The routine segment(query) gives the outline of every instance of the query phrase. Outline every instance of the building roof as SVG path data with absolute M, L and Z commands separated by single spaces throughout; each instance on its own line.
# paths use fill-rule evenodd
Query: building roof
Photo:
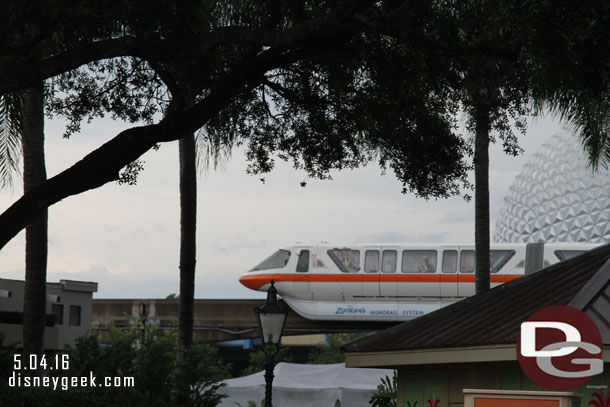
M 591 317 L 600 329 L 604 345 L 610 345 L 610 261 L 610 243 L 576 257 L 553 265 L 531 274 L 445 307 L 437 311 L 398 325 L 345 346 L 344 350 L 348 352 L 377 352 L 503 344 L 515 344 L 520 330 L 520 324 L 536 311 L 551 305 L 569 305 L 581 310 Z

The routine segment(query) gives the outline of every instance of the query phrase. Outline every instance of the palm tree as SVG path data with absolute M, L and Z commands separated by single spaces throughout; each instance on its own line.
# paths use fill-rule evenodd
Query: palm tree
M 46 305 L 47 244 L 48 210 L 44 209 L 26 228 L 26 261 L 24 307 L 23 346 L 25 354 L 42 354 L 44 347 L 44 336 Z M 26 193 L 46 180 L 46 174 L 44 148 L 44 84 L 40 83 L 23 91 L 20 98 L 20 106 L 22 121 L 22 137 L 24 172 L 23 171 L 24 189 Z
M 43 84 L 41 83 L 25 90 L 19 95 L 0 95 L 0 187 L 8 187 L 12 185 L 12 176 L 18 172 L 19 155 L 22 149 L 23 159 L 23 171 L 24 193 L 46 180 L 44 149 L 44 123 Z M 46 308 L 47 233 L 47 209 L 26 227 L 26 259 L 23 334 L 23 350 L 29 354 L 41 354 L 44 347 L 44 332 Z
M 490 128 L 491 126 L 488 107 L 484 101 L 484 97 L 480 95 L 475 111 L 475 145 L 474 158 L 475 192 L 475 238 L 476 258 L 475 263 L 476 267 L 475 274 L 475 292 L 479 293 L 490 289 L 490 214 L 489 191 L 489 158 Z
M 182 349 L 191 348 L 193 341 L 194 311 L 194 294 L 196 266 L 196 232 L 197 210 L 197 168 L 208 170 L 209 168 L 218 169 L 230 155 L 232 144 L 232 139 L 220 139 L 209 135 L 203 131 L 179 140 L 180 194 L 180 258 L 179 262 L 180 272 L 179 342 Z
M 536 68 L 535 108 L 540 112 L 547 109 L 564 123 L 569 124 L 580 139 L 586 154 L 593 169 L 610 166 L 610 56 L 608 52 L 610 41 L 607 31 L 608 23 L 610 19 L 610 5 L 606 2 L 559 2 L 552 5 L 541 3 L 531 10 L 537 18 L 533 23 L 538 25 L 528 32 L 536 33 L 523 41 Z M 540 30 L 539 24 L 542 19 L 553 30 Z
M 187 365 L 191 359 L 187 354 L 192 349 L 194 325 L 194 300 L 196 265 L 196 233 L 197 211 L 197 175 L 198 157 L 204 157 L 207 169 L 212 157 L 215 168 L 218 164 L 221 151 L 230 152 L 230 146 L 226 149 L 208 139 L 205 132 L 201 131 L 197 136 L 192 135 L 179 140 L 180 212 L 180 253 L 179 257 L 180 279 L 179 310 L 179 333 L 178 337 L 179 353 L 179 363 L 176 374 L 181 376 L 186 374 Z M 176 389 L 176 405 L 187 405 L 189 389 L 188 384 L 185 380 L 184 383 L 179 383 Z
M 462 49 L 456 54 L 461 78 L 460 101 L 467 111 L 469 118 L 469 128 L 474 134 L 475 217 L 475 289 L 477 294 L 490 289 L 490 211 L 489 188 L 489 146 L 492 139 L 491 130 L 502 140 L 505 152 L 515 155 L 520 151 L 510 121 L 523 133 L 525 128 L 524 118 L 531 110 L 531 100 L 528 65 L 526 61 L 519 57 L 520 51 L 519 43 L 514 41 L 505 31 L 511 20 L 510 8 L 501 1 L 493 1 L 485 3 L 476 2 L 456 2 L 457 14 L 456 27 L 452 34 Z
M 197 167 L 208 168 L 212 165 L 217 169 L 224 157 L 228 157 L 232 145 L 231 138 L 223 139 L 211 136 L 203 130 L 196 136 L 192 134 L 179 140 L 180 238 L 180 253 L 179 258 L 180 280 L 179 305 L 179 350 L 183 351 L 191 348 L 193 341 L 195 276 L 196 270 L 196 234 L 197 212 Z M 198 91 L 187 84 L 192 67 L 184 64 L 179 65 L 173 64 L 151 63 L 154 70 L 165 84 L 172 95 L 172 102 L 168 109 L 179 109 L 193 105 Z
M 197 209 L 197 181 L 196 158 L 196 147 L 194 134 L 179 140 L 180 204 L 180 253 L 179 266 L 180 270 L 179 343 L 182 349 L 187 349 L 192 346 L 193 338 L 194 312 L 194 297 L 196 254 L 196 231 Z

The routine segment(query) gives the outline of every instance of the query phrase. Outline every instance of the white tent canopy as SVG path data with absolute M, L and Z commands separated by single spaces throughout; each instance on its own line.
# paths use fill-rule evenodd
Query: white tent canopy
M 375 392 L 383 377 L 387 376 L 392 377 L 393 370 L 377 369 L 347 368 L 342 364 L 311 365 L 287 363 L 279 363 L 274 369 L 273 392 L 272 400 L 275 407 L 334 407 L 338 399 L 343 407 L 353 407 L 368 406 L 371 395 Z M 265 389 L 264 370 L 251 375 L 225 381 L 226 386 L 219 391 L 230 396 L 222 401 L 221 407 L 235 407 L 239 405 L 247 407 L 249 401 L 254 401 L 257 407 L 264 398 Z

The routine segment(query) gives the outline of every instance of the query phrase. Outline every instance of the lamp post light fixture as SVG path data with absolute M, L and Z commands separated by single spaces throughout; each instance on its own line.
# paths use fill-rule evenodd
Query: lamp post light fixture
M 273 372 L 275 364 L 274 359 L 278 351 L 281 338 L 288 311 L 277 303 L 277 291 L 274 285 L 274 280 L 271 280 L 267 295 L 267 299 L 264 305 L 259 308 L 255 308 L 255 311 L 262 341 L 262 348 L 266 358 L 265 363 L 265 381 L 266 385 L 265 398 L 265 407 L 272 407 L 272 383 L 274 376 Z M 268 349 L 266 345 L 270 345 Z

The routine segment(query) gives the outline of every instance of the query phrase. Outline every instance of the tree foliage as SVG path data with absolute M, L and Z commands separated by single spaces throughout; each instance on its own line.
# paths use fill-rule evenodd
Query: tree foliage
M 8 187 L 12 187 L 13 174 L 20 174 L 19 166 L 21 151 L 21 136 L 20 113 L 17 107 L 17 100 L 14 94 L 0 95 L 0 190 Z
M 191 1 L 179 3 L 111 2 L 100 4 L 82 1 L 65 10 L 53 1 L 43 8 L 56 9 L 41 17 L 36 9 L 7 8 L 12 11 L 1 17 L 6 26 L 17 26 L 27 18 L 30 29 L 0 33 L 10 40 L 0 51 L 0 94 L 23 88 L 37 80 L 53 78 L 52 102 L 47 111 L 69 117 L 68 133 L 77 132 L 81 121 L 107 113 L 123 119 L 145 123 L 125 131 L 17 203 L 0 218 L 0 246 L 21 229 L 32 214 L 64 198 L 117 179 L 120 170 L 159 143 L 179 139 L 199 129 L 216 144 L 246 144 L 252 173 L 271 171 L 274 157 L 285 158 L 314 177 L 328 177 L 332 169 L 353 168 L 375 159 L 385 169 L 392 169 L 407 190 L 426 197 L 453 195 L 465 179 L 466 164 L 461 160 L 466 148 L 453 126 L 457 105 L 447 95 L 447 61 L 418 40 L 429 31 L 430 6 L 421 6 L 407 13 L 400 3 L 388 2 L 349 1 L 332 4 L 324 2 L 235 2 Z M 195 105 L 181 107 L 166 90 L 176 85 L 196 90 Z M 166 66 L 183 66 L 182 83 L 174 83 L 161 73 Z M 410 32 L 390 35 L 388 27 L 400 21 Z
M 396 407 L 397 403 L 397 394 L 398 386 L 397 373 L 395 370 L 391 379 L 388 375 L 381 379 L 381 384 L 378 385 L 375 393 L 371 397 L 369 403 L 371 407 Z
M 575 3 L 555 0 L 545 3 L 546 7 L 533 3 L 525 10 L 532 35 L 521 38 L 535 68 L 537 87 L 535 91 L 536 106 L 539 110 L 548 109 L 564 122 L 570 124 L 581 140 L 593 168 L 607 167 L 610 163 L 610 56 L 607 51 L 610 46 L 610 39 L 607 28 L 610 23 L 610 5 L 605 2 L 588 1 Z
M 340 334 L 332 334 L 326 335 L 326 341 L 323 345 L 319 345 L 313 348 L 309 355 L 309 363 L 316 364 L 328 364 L 341 363 L 345 362 L 345 355 L 341 348 L 345 345 L 363 338 L 369 334 L 363 333 L 342 333 Z
M 2 405 L 35 405 L 46 406 L 69 405 L 106 406 L 173 406 L 177 397 L 175 391 L 180 388 L 176 383 L 187 383 L 188 393 L 186 398 L 188 406 L 211 407 L 219 404 L 223 397 L 218 391 L 221 387 L 219 381 L 230 376 L 228 367 L 220 362 L 215 348 L 210 345 L 198 345 L 193 347 L 180 362 L 176 359 L 177 351 L 177 340 L 175 332 L 164 332 L 152 327 L 145 327 L 140 325 L 126 330 L 112 328 L 110 345 L 102 347 L 94 336 L 89 336 L 78 338 L 74 347 L 67 350 L 69 357 L 69 370 L 47 371 L 52 377 L 89 377 L 91 373 L 97 378 L 97 387 L 74 388 L 70 387 L 67 391 L 39 388 L 8 387 L 8 381 L 3 379 L 0 385 L 0 401 Z M 103 377 L 134 377 L 135 387 L 104 387 L 98 385 Z M 0 366 L 4 368 L 0 377 L 6 377 L 12 373 L 12 356 L 0 349 Z M 181 369 L 175 369 L 177 363 L 182 363 Z
M 454 129 L 460 108 L 469 113 L 471 127 L 485 122 L 480 134 L 486 133 L 485 150 L 491 128 L 502 140 L 509 154 L 519 152 L 511 124 L 523 129 L 523 115 L 537 106 L 547 106 L 579 127 L 595 163 L 608 155 L 608 89 L 607 34 L 608 6 L 597 2 L 566 2 L 454 1 L 411 3 L 392 0 L 379 2 L 362 0 L 333 2 L 316 1 L 264 2 L 195 0 L 180 2 L 108 1 L 103 4 L 82 0 L 68 6 L 57 0 L 40 7 L 2 2 L 4 12 L 0 18 L 0 96 L 48 79 L 57 84 L 48 111 L 68 117 L 68 133 L 79 131 L 80 121 L 106 114 L 138 123 L 25 196 L 0 216 L 0 248 L 39 212 L 60 200 L 119 179 L 121 170 L 158 144 L 182 138 L 200 129 L 215 145 L 245 144 L 252 174 L 270 171 L 276 158 L 287 159 L 313 177 L 327 178 L 333 169 L 352 168 L 374 160 L 385 170 L 392 169 L 407 191 L 425 198 L 456 194 L 464 183 L 468 166 L 462 158 L 471 151 Z M 192 94 L 195 102 L 191 106 L 177 101 L 175 91 Z

